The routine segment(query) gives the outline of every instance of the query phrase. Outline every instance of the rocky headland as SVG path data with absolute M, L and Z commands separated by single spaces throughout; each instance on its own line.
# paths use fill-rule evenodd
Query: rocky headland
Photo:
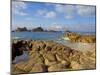
M 58 32 L 55 30 L 45 30 L 45 29 L 41 27 L 37 27 L 35 28 L 29 29 L 26 27 L 19 27 L 14 30 L 11 31 L 14 32 Z
M 13 40 L 12 43 L 12 74 L 27 73 L 45 72 L 50 72 L 61 71 L 76 70 L 91 69 L 95 69 L 96 67 L 95 63 L 96 65 L 95 56 L 96 58 L 95 51 L 95 47 L 91 50 L 84 52 L 79 51 L 72 49 L 69 47 L 65 46 L 61 44 L 55 43 L 54 41 L 50 41 L 36 40 Z M 13 62 L 16 58 L 17 57 L 21 56 L 21 54 L 22 56 L 24 51 L 28 51 L 28 53 L 29 59 L 26 61 L 21 61 L 17 63 L 13 63 Z
M 95 43 L 96 42 L 96 38 L 95 35 L 81 35 L 77 33 L 71 32 L 67 32 L 66 34 L 65 32 L 63 39 L 73 41 L 71 42 L 76 42 L 89 43 Z

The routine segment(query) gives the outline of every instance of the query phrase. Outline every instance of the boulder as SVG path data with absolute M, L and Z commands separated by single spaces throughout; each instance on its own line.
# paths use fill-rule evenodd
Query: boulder
M 50 72 L 63 71 L 67 70 L 67 67 L 65 65 L 58 63 L 59 64 L 55 64 L 48 67 L 48 71 Z
M 30 72 L 28 73 L 31 73 L 36 72 L 34 73 L 39 72 L 46 72 L 47 71 L 47 67 L 45 65 L 41 64 L 35 64 L 32 68 Z
M 81 63 L 80 65 L 79 63 L 75 61 L 71 61 L 71 63 L 70 67 L 74 70 L 78 70 L 82 69 Z
M 60 71 L 73 70 L 88 69 L 94 69 L 96 67 L 95 63 L 96 65 L 95 56 L 96 58 L 95 51 L 95 45 L 93 49 L 93 50 L 85 52 L 78 51 L 70 48 L 61 44 L 56 43 L 52 41 L 44 41 L 38 40 L 34 40 L 32 41 L 22 42 L 19 44 L 22 44 L 17 46 L 19 47 L 17 48 L 17 47 L 12 46 L 15 48 L 12 50 L 16 49 L 15 51 L 18 49 L 18 50 L 21 50 L 19 49 L 18 48 L 19 48 L 24 46 L 23 45 L 23 44 L 26 45 L 24 44 L 28 45 L 26 44 L 31 44 L 31 48 L 33 49 L 27 51 L 29 51 L 29 59 L 27 61 L 23 61 L 13 64 L 13 68 L 12 72 L 13 71 L 12 73 L 16 74 L 23 73 L 29 73 L 42 72 L 46 72 L 51 71 L 49 72 Z M 12 43 L 16 45 L 17 44 L 18 44 L 18 42 L 14 43 Z

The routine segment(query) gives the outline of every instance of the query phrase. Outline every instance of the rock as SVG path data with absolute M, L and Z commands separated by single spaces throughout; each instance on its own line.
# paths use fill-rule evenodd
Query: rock
M 85 53 L 82 54 L 84 55 L 81 55 L 80 59 L 80 63 L 82 66 L 84 70 L 84 68 L 87 69 L 95 69 L 96 67 L 96 63 L 95 54 L 94 56 L 95 52 L 93 51 L 89 51 Z
M 61 63 L 62 64 L 66 66 L 67 67 L 71 66 L 70 65 L 70 62 L 65 60 L 62 60 Z
M 52 48 L 50 46 L 46 46 L 45 49 L 45 50 L 50 51 L 51 51 Z
M 40 40 L 41 41 L 35 41 L 31 44 L 33 44 L 32 49 L 32 51 L 39 51 L 45 48 L 45 46 L 46 46 L 44 42 Z
M 52 66 L 48 67 L 48 71 L 50 72 L 63 71 L 67 70 L 67 67 L 65 65 L 61 64 L 53 64 L 55 65 L 50 65 Z
M 45 58 L 45 65 L 49 66 L 57 63 L 56 61 L 51 61 Z
M 18 27 L 15 31 L 21 32 L 24 31 L 28 31 L 26 27 L 20 28 Z
M 38 27 L 31 30 L 34 31 L 36 32 L 37 31 L 44 31 L 42 27 Z
M 74 70 L 78 70 L 82 69 L 82 67 L 79 63 L 75 61 L 71 61 L 71 63 L 70 67 Z
M 45 54 L 44 57 L 45 58 L 51 61 L 56 61 L 55 55 L 49 52 Z
M 12 46 L 12 60 L 14 60 L 16 56 L 19 56 L 23 54 L 23 51 L 29 51 L 30 49 L 28 45 L 27 41 L 21 40 L 17 40 L 19 41 L 13 41 Z
M 35 64 L 32 69 L 29 73 L 38 72 L 46 72 L 47 71 L 47 67 L 45 65 L 41 64 Z
M 20 55 L 20 48 L 23 52 L 22 47 L 29 45 L 27 44 L 31 44 L 31 48 L 33 49 L 29 50 L 28 49 L 29 55 L 29 59 L 27 61 L 23 61 L 13 64 L 13 73 L 17 74 L 22 73 L 29 73 L 42 72 L 46 72 L 51 71 L 49 72 L 56 71 L 60 71 L 73 70 L 88 69 L 94 69 L 96 67 L 95 63 L 96 65 L 95 56 L 96 58 L 95 51 L 95 45 L 93 49 L 93 50 L 85 52 L 81 52 L 81 51 L 74 50 L 66 46 L 56 43 L 52 41 L 44 41 L 39 40 L 35 40 L 31 41 L 24 41 L 26 42 L 22 41 L 18 41 L 14 43 L 11 43 L 15 45 L 14 47 L 13 45 L 13 49 L 15 52 L 18 48 L 19 52 L 18 52 Z M 19 44 L 17 43 L 20 42 Z M 17 44 L 17 48 L 16 46 Z
M 81 35 L 76 33 L 71 32 L 67 33 L 64 37 L 64 38 L 67 37 L 73 42 L 77 42 L 90 43 L 95 43 L 96 41 L 96 40 L 95 36 L 91 35 Z
M 15 69 L 14 72 L 19 73 L 28 73 L 31 69 L 33 65 L 34 64 L 29 64 L 26 62 L 21 62 L 15 65 L 14 66 Z
M 31 62 L 35 64 L 38 63 L 44 63 L 44 58 L 42 57 L 43 56 L 36 52 L 33 52 L 30 57 L 29 63 L 30 62 Z
M 18 42 L 15 44 L 14 42 L 12 45 L 12 60 L 14 60 L 16 56 L 19 56 L 23 54 L 23 50 L 21 49 L 22 45 L 22 41 L 20 41 Z
M 60 55 L 56 54 L 56 57 L 57 61 L 62 61 L 64 58 Z
M 82 52 L 77 51 L 73 50 L 70 54 L 69 59 L 70 61 L 74 60 L 73 61 L 79 62 L 79 60 L 82 54 Z

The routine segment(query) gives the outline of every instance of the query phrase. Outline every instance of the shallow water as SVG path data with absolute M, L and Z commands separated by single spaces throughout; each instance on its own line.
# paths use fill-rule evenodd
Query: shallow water
M 24 51 L 22 55 L 18 56 L 16 56 L 14 61 L 13 62 L 13 63 L 17 63 L 22 61 L 26 61 L 30 58 L 29 57 L 28 51 Z
M 25 39 L 26 41 L 26 39 L 39 40 L 56 40 L 62 37 L 63 36 L 62 32 L 12 32 L 12 39 Z

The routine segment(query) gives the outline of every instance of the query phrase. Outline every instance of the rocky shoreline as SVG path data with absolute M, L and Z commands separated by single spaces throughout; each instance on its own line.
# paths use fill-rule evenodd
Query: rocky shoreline
M 65 32 L 63 39 L 65 40 L 69 40 L 73 42 L 77 42 L 88 43 L 95 43 L 96 42 L 96 38 L 95 35 L 81 35 L 77 33 L 71 32 L 67 32 L 66 34 Z
M 78 51 L 70 48 L 70 47 L 65 46 L 61 44 L 55 43 L 54 41 L 50 41 L 36 40 L 13 40 L 12 43 L 12 74 L 27 73 L 45 72 L 49 72 L 62 71 L 75 70 L 90 69 L 94 69 L 96 68 L 95 53 L 95 48 L 92 50 L 85 52 Z M 21 56 L 22 54 L 23 56 L 23 51 L 28 51 L 28 53 L 29 59 L 26 61 L 21 61 L 17 63 L 13 63 L 13 62 L 16 58 L 17 57 Z

